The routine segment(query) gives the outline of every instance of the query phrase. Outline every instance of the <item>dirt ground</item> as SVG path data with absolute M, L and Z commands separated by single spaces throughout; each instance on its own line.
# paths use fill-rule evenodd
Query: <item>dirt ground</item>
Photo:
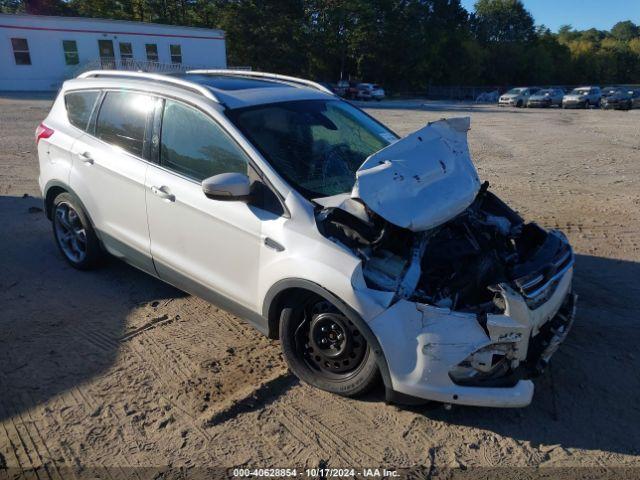
M 114 259 L 99 271 L 80 273 L 66 265 L 53 243 L 50 225 L 42 213 L 33 132 L 51 106 L 49 97 L 0 97 L 0 370 L 0 474 L 36 469 L 34 478 L 67 478 L 92 468 L 108 467 L 101 478 L 143 478 L 148 470 L 183 467 L 186 472 L 207 468 L 212 479 L 220 467 L 422 467 L 425 478 L 454 467 L 479 475 L 490 470 L 473 467 L 506 467 L 510 478 L 527 477 L 534 467 L 570 467 L 567 472 L 609 471 L 616 466 L 640 468 L 640 112 L 501 109 L 497 107 L 412 101 L 369 105 L 369 112 L 403 135 L 430 121 L 451 116 L 471 116 L 470 148 L 482 178 L 490 180 L 493 190 L 526 217 L 549 227 L 559 227 L 569 236 L 577 254 L 575 288 L 580 297 L 576 325 L 544 377 L 537 380 L 532 406 L 516 410 L 468 408 L 402 408 L 384 404 L 382 390 L 355 401 L 324 393 L 300 383 L 287 372 L 277 342 L 268 340 L 240 320 L 213 305 L 187 295 Z

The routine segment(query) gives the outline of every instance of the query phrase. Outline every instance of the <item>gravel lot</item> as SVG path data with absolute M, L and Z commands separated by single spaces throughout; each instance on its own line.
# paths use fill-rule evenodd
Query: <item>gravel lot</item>
M 220 471 L 198 469 L 239 466 L 262 467 L 424 467 L 425 476 L 434 476 L 460 466 L 478 477 L 492 471 L 485 467 L 596 467 L 600 473 L 619 466 L 640 466 L 640 287 L 640 112 L 501 109 L 497 107 L 412 101 L 368 104 L 369 112 L 403 135 L 441 117 L 471 115 L 470 147 L 482 178 L 491 181 L 492 189 L 529 219 L 566 231 L 578 254 L 575 287 L 580 297 L 576 325 L 545 376 L 537 380 L 533 405 L 521 410 L 416 408 L 404 409 L 384 404 L 381 390 L 357 401 L 341 398 L 302 385 L 286 371 L 277 342 L 270 341 L 227 312 L 183 293 L 115 260 L 97 272 L 79 273 L 66 265 L 54 246 L 49 224 L 42 213 L 33 132 L 52 102 L 47 96 L 0 97 L 0 394 L 0 479 L 3 466 L 14 472 L 35 468 L 38 478 L 65 478 L 86 468 L 110 467 L 104 475 L 115 478 L 147 477 L 156 471 L 130 467 L 184 467 L 213 475 Z M 532 469 L 507 468 L 509 478 L 527 477 Z M 583 471 L 570 468 L 568 477 Z

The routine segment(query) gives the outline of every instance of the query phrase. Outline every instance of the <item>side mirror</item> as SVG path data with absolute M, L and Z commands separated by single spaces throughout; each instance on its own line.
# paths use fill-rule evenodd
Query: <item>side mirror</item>
M 207 197 L 218 200 L 246 200 L 250 194 L 250 181 L 247 175 L 240 173 L 223 173 L 207 178 L 202 181 L 202 190 Z

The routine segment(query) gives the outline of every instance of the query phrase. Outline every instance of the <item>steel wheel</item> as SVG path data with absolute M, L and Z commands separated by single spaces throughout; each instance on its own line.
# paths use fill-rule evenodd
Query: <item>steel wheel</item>
M 71 261 L 75 263 L 81 263 L 87 258 L 87 237 L 86 230 L 77 211 L 67 202 L 61 202 L 56 205 L 53 218 L 55 231 L 59 246 L 66 257 Z
M 316 301 L 306 306 L 304 317 L 296 332 L 296 342 L 303 355 L 303 359 L 307 366 L 318 374 L 329 379 L 336 379 L 350 376 L 357 372 L 363 363 L 368 352 L 367 343 L 353 323 L 326 301 Z
M 352 317 L 337 308 L 335 304 L 316 294 L 306 293 L 293 296 L 280 314 L 279 331 L 284 357 L 291 371 L 302 380 L 318 388 L 344 396 L 353 397 L 365 393 L 378 383 L 380 377 L 377 363 L 378 357 L 367 340 L 372 334 L 366 330 L 366 324 L 360 324 L 357 315 Z

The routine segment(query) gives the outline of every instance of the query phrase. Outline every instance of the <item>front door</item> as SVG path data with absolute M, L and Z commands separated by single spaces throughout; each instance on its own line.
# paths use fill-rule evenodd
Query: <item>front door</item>
M 265 212 L 242 201 L 223 201 L 206 198 L 201 187 L 201 181 L 213 175 L 230 172 L 247 173 L 248 161 L 245 153 L 212 118 L 195 108 L 180 102 L 166 99 L 163 107 L 161 135 L 153 139 L 158 145 L 158 166 L 151 165 L 147 171 L 146 192 L 148 218 L 151 240 L 151 251 L 156 269 L 160 277 L 180 288 L 218 304 L 221 300 L 219 294 L 248 309 L 257 311 L 257 293 L 262 223 L 265 219 Z
M 101 65 L 103 69 L 115 69 L 115 56 L 113 42 L 112 40 L 98 40 L 99 52 L 100 57 Z

